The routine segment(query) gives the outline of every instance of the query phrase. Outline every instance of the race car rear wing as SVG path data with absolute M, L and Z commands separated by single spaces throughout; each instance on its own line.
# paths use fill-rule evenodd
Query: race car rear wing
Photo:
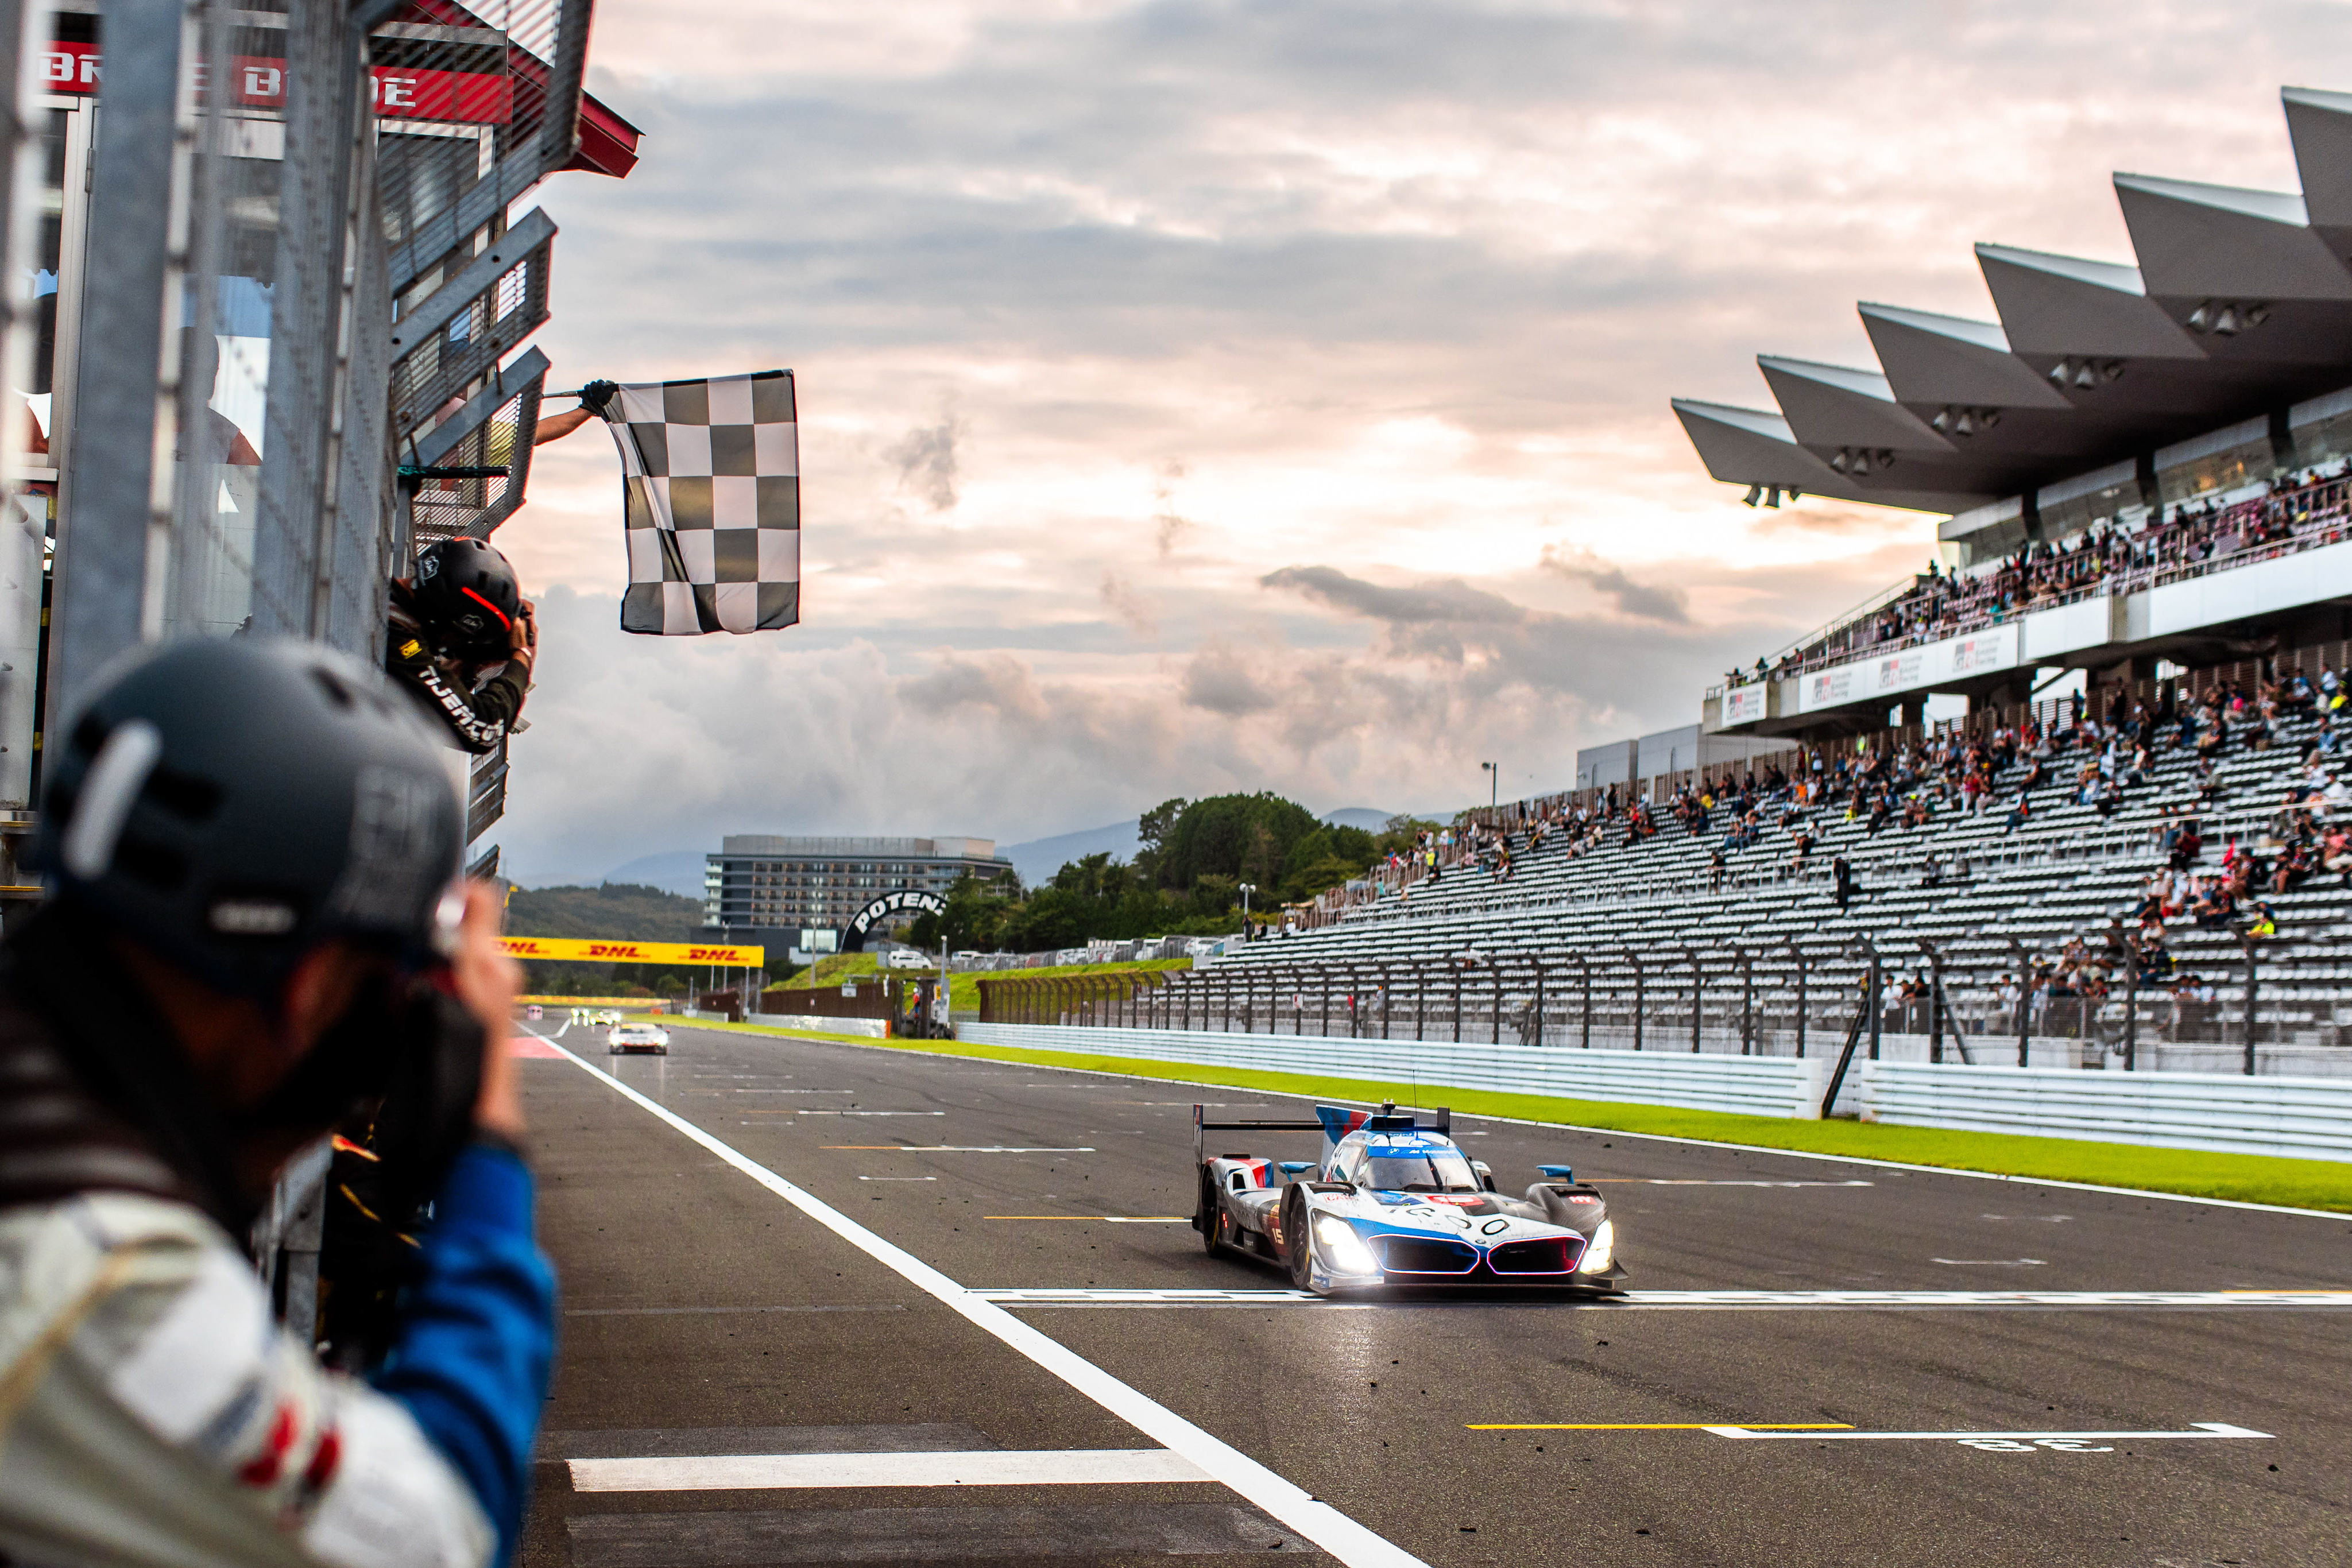
M 1450 1136 L 1450 1108 L 1399 1111 L 1393 1103 L 1385 1103 L 1375 1112 L 1318 1105 L 1316 1121 L 1279 1121 L 1266 1120 L 1210 1121 L 1205 1117 L 1206 1106 L 1196 1103 L 1192 1107 L 1196 1166 L 1205 1159 L 1205 1134 L 1209 1131 L 1272 1131 L 1322 1132 L 1325 1140 L 1320 1162 L 1327 1164 L 1339 1141 L 1357 1130 L 1396 1131 L 1428 1130 Z

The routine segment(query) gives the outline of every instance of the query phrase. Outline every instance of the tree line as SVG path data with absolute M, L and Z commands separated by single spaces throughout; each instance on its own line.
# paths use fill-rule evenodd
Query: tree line
M 1278 920 L 1281 903 L 1298 903 L 1362 874 L 1385 855 L 1410 848 L 1417 832 L 1436 825 L 1405 817 L 1391 818 L 1381 832 L 1323 822 L 1303 806 L 1269 791 L 1165 801 L 1139 817 L 1139 848 L 1131 862 L 1099 853 L 1065 863 L 1045 884 L 1025 891 L 1010 874 L 986 882 L 967 874 L 950 890 L 945 915 L 918 915 L 908 935 L 910 942 L 932 949 L 1030 952 L 1081 946 L 1091 940 L 1129 940 L 1172 935 L 1222 936 L 1241 929 L 1243 884 L 1255 888 L 1248 901 L 1252 919 Z

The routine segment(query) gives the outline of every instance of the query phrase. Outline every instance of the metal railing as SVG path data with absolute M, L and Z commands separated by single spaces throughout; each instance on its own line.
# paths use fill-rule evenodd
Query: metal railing
M 1218 965 L 1205 969 L 981 979 L 982 1022 L 1800 1058 L 1823 1051 L 1970 1066 L 2058 1065 L 2119 1070 L 2352 1071 L 2352 1005 L 2298 977 L 2296 962 L 2245 937 L 2229 971 L 2166 989 L 2139 983 L 2138 954 L 2116 951 L 2103 976 L 2053 975 L 2012 938 L 2006 970 L 1993 955 L 1921 938 L 1913 974 L 1902 977 L 1903 956 L 1860 937 L 1839 942 L 1563 949 L 1506 955 L 1474 964 L 1432 959 Z

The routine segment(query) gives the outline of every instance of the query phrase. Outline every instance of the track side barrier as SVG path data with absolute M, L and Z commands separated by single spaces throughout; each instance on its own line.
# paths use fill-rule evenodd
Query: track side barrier
M 1228 1031 L 967 1024 L 957 1028 L 959 1040 L 1014 1048 L 1566 1098 L 1659 1104 L 1774 1117 L 1817 1118 L 1830 1063 L 1825 1060 L 1580 1050 L 1488 1044 L 1455 1045 L 1335 1036 L 1273 1036 Z
M 969 1024 L 957 1028 L 961 1040 L 1022 1049 L 1413 1085 L 1433 1092 L 1450 1088 L 1596 1101 L 1645 1103 L 1775 1117 L 1818 1119 L 1837 1057 L 1802 1059 L 1381 1040 L 1334 1036 L 1265 1036 L 1230 1031 Z M 1909 1125 L 2287 1157 L 2352 1161 L 2352 1079 L 2273 1076 L 2253 1079 L 2201 1073 L 1974 1066 L 1864 1059 L 1852 1061 L 1844 1103 L 1867 1120 Z
M 2169 1071 L 2089 1072 L 2063 1068 L 1965 1067 L 1883 1061 L 1861 1063 L 1857 1097 L 1863 1118 L 1890 1124 L 2101 1141 L 2216 1152 L 2352 1161 L 2352 1079 L 2276 1076 L 2252 1078 Z

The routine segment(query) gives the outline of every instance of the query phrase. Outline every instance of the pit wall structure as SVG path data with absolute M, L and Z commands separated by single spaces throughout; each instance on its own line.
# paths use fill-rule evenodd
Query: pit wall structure
M 1018 1049 L 1341 1079 L 1369 1080 L 1440 1092 L 1447 1088 L 1578 1100 L 1642 1103 L 1780 1118 L 1818 1119 L 1835 1062 L 1835 1051 L 1804 1058 L 1727 1056 L 1674 1051 L 1370 1040 L 1333 1037 L 1009 1024 L 958 1024 L 958 1040 Z M 2290 1157 L 2352 1161 L 2352 1078 L 2152 1071 L 2097 1071 L 2065 1066 L 1968 1066 L 1857 1058 L 1842 1089 L 1837 1109 L 1888 1124 Z
M 744 1023 L 775 1029 L 862 1037 L 879 1040 L 892 1038 L 889 1020 L 826 1016 L 745 1013 Z M 730 1021 L 728 1013 L 688 1009 L 679 1015 L 687 1019 L 708 1021 Z

